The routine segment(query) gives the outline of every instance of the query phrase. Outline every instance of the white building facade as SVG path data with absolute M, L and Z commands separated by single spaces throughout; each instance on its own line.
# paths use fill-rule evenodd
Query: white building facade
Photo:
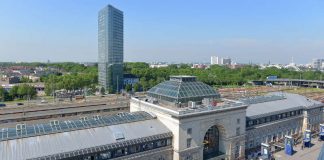
M 252 158 L 260 152 L 262 142 L 271 146 L 283 143 L 285 135 L 292 136 L 296 142 L 300 140 L 305 130 L 308 129 L 312 130 L 313 134 L 317 134 L 319 129 L 319 124 L 323 123 L 323 110 L 324 104 L 299 95 L 286 93 L 273 93 L 263 96 L 252 97 L 235 101 L 222 99 L 215 93 L 206 88 L 201 91 L 205 86 L 201 86 L 201 82 L 196 82 L 194 77 L 186 76 L 177 76 L 168 81 L 164 82 L 152 88 L 146 97 L 135 97 L 130 100 L 130 112 L 141 111 L 145 111 L 156 115 L 158 120 L 166 126 L 173 134 L 173 160 L 192 159 L 222 159 L 226 160 Z M 217 105 L 213 104 L 216 100 Z
M 224 58 L 216 56 L 211 56 L 211 60 L 210 64 L 213 65 L 231 65 L 232 63 L 232 62 L 231 58 Z
M 153 97 L 156 96 L 161 98 L 144 99 L 138 98 L 131 98 L 130 109 L 131 112 L 140 111 L 145 111 L 156 115 L 158 120 L 166 126 L 173 134 L 173 159 L 177 160 L 188 159 L 200 160 L 201 159 L 211 159 L 215 158 L 220 159 L 230 159 L 243 158 L 245 151 L 245 129 L 246 105 L 235 101 L 220 100 L 217 93 L 209 86 L 200 82 L 196 82 L 195 77 L 178 76 L 176 77 L 172 77 L 171 80 L 156 86 L 155 88 L 153 87 L 149 94 Z M 167 92 L 163 91 L 164 86 L 172 84 L 178 87 L 178 90 L 174 95 L 171 90 L 168 94 L 172 95 L 177 98 L 178 102 L 173 104 L 172 96 L 168 97 Z M 191 86 L 196 86 L 196 88 L 204 88 L 201 90 L 197 89 L 195 93 L 199 92 L 200 94 L 182 96 L 185 89 Z M 202 100 L 204 96 L 210 99 L 220 101 L 223 103 L 216 106 L 203 104 L 206 99 Z M 183 99 L 188 100 L 194 100 L 188 103 L 195 106 L 189 106 L 183 105 Z M 162 102 L 167 99 L 170 102 Z

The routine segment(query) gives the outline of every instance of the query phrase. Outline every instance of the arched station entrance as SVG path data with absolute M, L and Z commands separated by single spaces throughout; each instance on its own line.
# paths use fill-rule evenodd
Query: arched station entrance
M 219 151 L 219 131 L 216 125 L 210 127 L 207 131 L 204 137 L 203 146 L 204 144 L 203 151 L 203 158 L 204 160 L 209 159 L 215 157 L 216 157 L 221 154 Z

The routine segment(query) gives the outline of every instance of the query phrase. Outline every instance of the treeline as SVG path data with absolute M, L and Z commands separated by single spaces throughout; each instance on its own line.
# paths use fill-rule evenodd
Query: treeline
M 99 65 L 95 64 L 94 66 L 84 66 L 86 65 L 70 62 L 65 62 L 61 63 L 51 63 L 47 64 L 47 67 L 53 67 L 65 72 L 74 73 L 92 73 L 97 72 L 97 66 Z
M 55 63 L 40 63 L 36 62 L 30 63 L 14 63 L 4 62 L 0 64 L 0 66 L 8 67 L 13 66 L 20 66 L 41 67 L 45 67 L 58 69 L 61 73 L 57 74 L 51 74 L 47 76 L 41 77 L 41 81 L 45 83 L 45 93 L 48 95 L 52 95 L 53 91 L 63 89 L 70 91 L 78 90 L 83 89 L 87 86 L 87 90 L 90 94 L 96 91 L 96 87 L 98 83 L 98 70 L 97 65 L 91 66 L 84 66 L 86 65 L 71 62 Z M 5 95 L 5 99 L 25 98 L 27 96 L 20 91 L 19 90 L 19 94 L 15 94 L 16 88 L 12 88 L 9 93 L 4 90 L 0 93 L 1 95 Z M 30 82 L 29 79 L 22 77 L 23 82 Z M 35 96 L 30 93 L 31 98 Z M 13 90 L 13 93 L 10 92 Z
M 243 67 L 235 69 L 232 69 L 225 66 L 213 65 L 206 69 L 193 68 L 189 65 L 184 64 L 176 65 L 169 65 L 168 67 L 158 68 L 150 68 L 147 63 L 137 62 L 132 63 L 125 63 L 124 68 L 125 72 L 133 74 L 141 78 L 139 84 L 144 91 L 163 81 L 169 79 L 170 75 L 192 75 L 197 76 L 198 80 L 213 86 L 238 85 L 242 85 L 247 83 L 252 80 L 264 80 L 271 75 L 275 75 L 279 78 L 287 78 L 300 79 L 298 78 L 313 80 L 320 80 L 322 76 L 324 79 L 324 73 L 317 71 L 305 71 L 299 72 L 287 69 L 279 69 L 274 67 L 272 68 L 261 69 L 257 66 L 247 65 Z
M 93 66 L 85 66 L 82 64 L 75 63 L 69 62 L 66 62 L 62 63 L 53 63 L 47 64 L 53 67 L 58 69 L 66 73 L 62 75 L 48 75 L 50 76 L 44 78 L 45 86 L 45 93 L 48 95 L 52 95 L 53 91 L 63 89 L 70 91 L 78 90 L 83 89 L 87 87 L 89 92 L 95 92 L 97 84 L 98 84 L 98 72 L 97 65 Z
M 274 75 L 280 78 L 286 78 L 319 80 L 323 77 L 324 80 L 324 73 L 317 71 L 311 71 L 311 70 L 299 72 L 287 69 L 279 69 L 274 67 L 272 68 L 261 69 L 257 66 L 251 65 L 247 65 L 243 67 L 235 69 L 231 69 L 225 66 L 213 65 L 207 69 L 191 68 L 191 65 L 184 64 L 176 65 L 174 64 L 167 67 L 159 68 L 150 68 L 148 63 L 140 62 L 126 62 L 124 65 L 124 73 L 130 73 L 140 77 L 139 83 L 132 86 L 128 85 L 123 87 L 124 89 L 138 91 L 143 90 L 145 91 L 159 83 L 169 79 L 170 75 L 192 75 L 197 76 L 198 80 L 213 86 L 240 85 L 246 84 L 252 80 L 265 80 L 267 76 Z M 81 64 L 69 62 L 63 63 L 26 63 L 33 66 L 33 65 L 37 66 L 54 67 L 65 73 L 63 75 L 57 74 L 41 78 L 45 83 L 45 91 L 47 95 L 51 95 L 54 90 L 66 89 L 71 91 L 74 90 L 84 89 L 86 87 L 90 89 L 94 92 L 98 83 L 98 66 L 85 66 Z
M 95 92 L 97 83 L 98 83 L 98 78 L 97 73 L 80 73 L 78 74 L 67 74 L 60 76 L 55 75 L 51 75 L 45 79 L 45 93 L 48 95 L 52 95 L 53 91 L 63 89 L 70 91 L 78 90 L 83 89 L 86 87 L 87 87 L 89 91 L 94 92 Z
M 45 67 L 54 68 L 64 72 L 76 73 L 83 72 L 90 72 L 96 70 L 97 70 L 97 64 L 96 64 L 93 66 L 86 66 L 83 64 L 76 63 L 72 62 L 68 62 L 52 63 L 31 62 L 30 63 L 26 62 L 19 63 L 7 62 L 6 62 L 0 62 L 0 67 L 6 67 L 17 66 L 36 67 Z
M 29 99 L 34 98 L 37 94 L 36 89 L 32 86 L 25 84 L 24 84 L 17 86 L 13 86 L 8 93 L 7 89 L 6 91 L 1 85 L 0 88 L 0 100 L 3 101 L 11 101 L 15 99 Z

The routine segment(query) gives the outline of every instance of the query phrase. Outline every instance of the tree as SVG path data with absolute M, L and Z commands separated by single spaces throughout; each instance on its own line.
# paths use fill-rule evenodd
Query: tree
M 148 83 L 149 84 L 149 88 L 151 88 L 155 86 L 156 85 L 156 81 L 154 79 L 150 79 Z
M 20 78 L 20 83 L 32 83 L 33 81 L 27 77 L 24 77 L 24 76 Z
M 140 77 L 140 82 L 139 82 L 145 92 L 148 88 L 149 86 L 149 84 L 145 77 L 141 78 Z
M 9 96 L 13 98 L 11 99 L 14 99 L 18 97 L 18 88 L 20 87 L 16 86 L 14 86 L 10 89 L 9 94 Z
M 37 91 L 36 91 L 35 87 L 28 85 L 27 90 L 27 96 L 30 96 L 26 98 L 33 98 L 37 95 Z
M 58 77 L 59 76 L 54 75 L 50 75 L 50 76 L 46 78 L 45 83 L 45 91 L 46 95 L 52 95 L 55 91 L 56 89 L 57 91 L 57 87 L 56 83 L 60 81 L 61 81 L 63 80 L 59 80 Z
M 5 94 L 6 90 L 1 86 L 0 87 L 0 101 L 5 101 Z
M 108 88 L 108 93 L 111 94 L 115 93 L 113 87 L 111 86 L 109 87 Z
M 105 95 L 105 88 L 103 87 L 101 87 L 100 91 L 101 95 Z
M 134 86 L 134 92 L 138 92 L 140 89 L 140 84 L 139 83 L 135 83 Z
M 125 90 L 128 92 L 132 90 L 132 86 L 129 84 L 128 83 L 125 87 Z
M 34 87 L 26 84 L 25 84 L 18 86 L 18 92 L 17 90 L 18 98 L 29 99 L 35 97 L 37 93 Z
M 97 73 L 81 73 L 77 74 L 75 73 L 73 74 L 67 74 L 60 76 L 54 75 L 50 75 L 45 81 L 45 93 L 48 95 L 50 95 L 54 92 L 52 91 L 63 89 L 70 91 L 76 90 L 79 89 L 83 89 L 84 87 L 93 88 L 97 83 L 98 82 Z

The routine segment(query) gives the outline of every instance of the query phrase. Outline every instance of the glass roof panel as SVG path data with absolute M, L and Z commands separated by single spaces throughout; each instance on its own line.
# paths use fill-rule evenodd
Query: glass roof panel
M 21 129 L 15 127 L 11 128 L 0 128 L 0 141 L 2 141 L 12 139 L 18 139 L 18 138 L 49 134 L 73 130 L 83 129 L 91 127 L 97 127 L 105 125 L 106 126 L 114 124 L 118 124 L 130 122 L 140 121 L 154 118 L 153 116 L 148 113 L 140 111 L 138 111 L 139 112 L 126 113 L 115 115 L 103 116 L 100 121 L 92 119 L 84 121 L 78 120 L 80 119 L 75 120 L 72 120 L 60 121 L 56 124 L 45 123 L 29 125 L 26 125 L 26 127 Z
M 148 96 L 161 99 L 170 102 L 187 102 L 194 99 L 197 100 L 201 100 L 206 97 L 209 97 L 220 98 L 220 96 L 218 92 L 208 85 L 198 81 L 196 81 L 196 77 L 192 76 L 171 76 L 169 81 L 166 81 L 159 84 L 151 88 L 148 92 Z

